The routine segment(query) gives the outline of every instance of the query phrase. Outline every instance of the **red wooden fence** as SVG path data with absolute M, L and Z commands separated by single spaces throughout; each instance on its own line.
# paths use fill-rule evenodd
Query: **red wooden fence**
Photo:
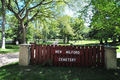
M 96 67 L 96 66 L 100 67 L 104 67 L 104 47 L 102 46 L 85 46 L 85 47 L 83 46 L 79 47 L 81 46 L 76 47 L 78 46 L 71 47 L 73 46 L 64 46 L 58 45 L 60 46 L 54 45 L 56 46 L 50 45 L 52 46 L 48 45 L 47 46 L 45 45 L 35 45 L 37 46 L 31 45 L 31 64 L 40 64 L 44 63 L 49 60 L 52 60 L 52 65 L 57 66 L 68 66 L 83 67 L 89 67 L 93 66 Z M 45 64 L 48 65 L 48 64 L 49 63 Z M 35 46 L 35 50 L 34 48 Z

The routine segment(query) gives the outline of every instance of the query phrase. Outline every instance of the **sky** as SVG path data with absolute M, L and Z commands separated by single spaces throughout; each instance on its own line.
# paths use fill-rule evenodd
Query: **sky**
M 72 10 L 67 6 L 65 8 L 65 14 L 70 16 L 73 17 L 78 17 L 79 14 L 75 14 L 76 12 Z M 88 20 L 83 24 L 87 27 L 89 26 L 91 21 L 90 20 L 89 18 L 85 18 Z M 89 11 L 87 16 L 91 16 L 90 15 L 92 16 L 93 15 L 92 11 Z M 83 7 L 84 6 L 89 4 L 86 4 L 82 3 Z

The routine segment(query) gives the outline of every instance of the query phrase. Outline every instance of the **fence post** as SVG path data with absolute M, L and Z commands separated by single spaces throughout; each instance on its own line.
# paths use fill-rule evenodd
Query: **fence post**
M 117 69 L 117 64 L 116 53 L 116 49 L 119 49 L 115 47 L 106 47 L 104 48 L 105 50 L 105 60 L 104 58 L 105 62 L 105 68 L 110 69 Z
M 29 46 L 30 48 L 31 44 L 20 44 L 19 47 L 20 45 L 19 50 L 19 65 L 28 66 L 28 65 L 30 61 L 30 51 Z

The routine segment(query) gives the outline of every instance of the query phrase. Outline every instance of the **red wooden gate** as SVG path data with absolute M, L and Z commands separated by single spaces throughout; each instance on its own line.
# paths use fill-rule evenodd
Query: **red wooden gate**
M 104 67 L 104 47 L 102 46 L 85 46 L 85 47 L 83 46 L 79 47 L 81 46 L 76 47 L 78 46 L 71 47 L 73 46 L 65 46 L 57 45 L 59 46 L 55 45 L 56 46 L 50 45 L 52 46 L 48 45 L 47 46 L 45 45 L 35 45 L 37 46 L 31 45 L 31 64 L 35 64 L 33 63 L 38 64 L 47 63 L 47 65 L 48 65 L 47 61 L 50 60 L 52 60 L 52 65 L 57 66 L 72 66 L 85 67 L 89 67 L 93 66 L 96 67 L 96 66 L 100 67 Z M 35 50 L 34 48 L 35 46 Z

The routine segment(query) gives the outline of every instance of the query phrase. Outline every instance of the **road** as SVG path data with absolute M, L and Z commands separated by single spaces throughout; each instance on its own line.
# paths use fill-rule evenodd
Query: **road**
M 12 41 L 5 41 L 5 43 L 12 43 Z M 0 43 L 1 45 L 1 41 Z

